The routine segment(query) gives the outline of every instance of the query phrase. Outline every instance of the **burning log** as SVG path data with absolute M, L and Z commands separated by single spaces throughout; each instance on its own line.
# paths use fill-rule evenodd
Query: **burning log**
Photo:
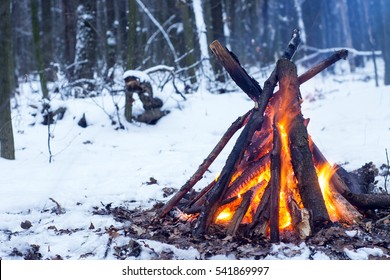
M 183 198 L 185 194 L 189 192 L 197 182 L 201 179 L 203 175 L 212 163 L 223 149 L 234 134 L 247 122 L 248 118 L 252 113 L 252 109 L 244 115 L 238 118 L 229 128 L 225 133 L 209 155 L 198 168 L 196 172 L 192 176 L 170 200 L 162 209 L 159 215 L 160 219 L 164 216 Z
M 251 202 L 253 194 L 253 190 L 248 190 L 242 197 L 242 201 L 239 206 L 234 213 L 234 214 L 227 230 L 227 234 L 234 236 L 240 224 L 246 213 L 247 212 Z
M 311 214 L 314 223 L 320 222 L 321 223 L 330 221 L 322 195 L 312 157 L 312 154 L 309 147 L 308 135 L 302 114 L 300 108 L 299 100 L 300 96 L 298 80 L 296 73 L 296 68 L 294 64 L 288 60 L 283 60 L 282 67 L 278 68 L 279 85 L 281 97 L 287 106 L 284 111 L 287 119 L 290 119 L 290 123 L 286 123 L 291 127 L 287 127 L 289 139 L 289 146 L 291 153 L 291 159 L 292 165 L 298 184 L 299 191 L 304 207 L 308 209 Z
M 368 204 L 373 205 L 372 200 L 352 194 L 312 141 L 307 131 L 307 121 L 303 117 L 300 106 L 301 98 L 299 89 L 300 85 L 330 65 L 347 56 L 347 50 L 340 50 L 302 75 L 298 77 L 296 67 L 290 60 L 299 44 L 299 32 L 295 30 L 283 57 L 279 59 L 274 70 L 262 88 L 241 66 L 236 56 L 216 41 L 211 44 L 211 49 L 236 83 L 255 103 L 255 107 L 234 122 L 195 173 L 162 209 L 159 218 L 167 214 L 192 189 L 238 129 L 244 127 L 227 159 L 219 177 L 211 183 L 194 198 L 184 202 L 183 212 L 197 218 L 193 234 L 199 238 L 207 233 L 210 226 L 216 224 L 224 225 L 228 235 L 243 234 L 247 236 L 269 235 L 272 242 L 278 242 L 283 231 L 294 231 L 303 239 L 310 235 L 318 226 L 335 221 L 350 223 L 357 222 L 362 216 L 353 205 L 364 207 Z M 273 91 L 279 80 L 279 91 Z M 387 205 L 385 201 L 380 201 L 381 205 Z
M 231 153 L 228 157 L 219 177 L 213 189 L 208 193 L 206 201 L 196 224 L 194 234 L 197 236 L 203 235 L 212 221 L 216 220 L 216 212 L 219 207 L 219 203 L 224 196 L 228 185 L 232 178 L 233 174 L 242 158 L 246 148 L 249 144 L 252 136 L 256 129 L 261 126 L 263 118 L 262 114 L 259 109 L 255 109 L 248 122 L 236 142 Z
M 270 238 L 271 242 L 279 242 L 279 213 L 281 181 L 281 152 L 282 146 L 281 137 L 279 131 L 277 127 L 277 120 L 275 116 L 273 126 L 273 149 L 271 153 L 271 167 L 271 173 L 270 186 L 271 190 L 270 199 L 270 216 L 269 220 L 270 234 Z

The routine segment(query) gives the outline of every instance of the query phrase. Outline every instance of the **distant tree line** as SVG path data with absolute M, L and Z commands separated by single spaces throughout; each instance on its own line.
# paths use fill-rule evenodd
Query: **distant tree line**
M 200 72 L 208 57 L 201 45 L 217 39 L 234 52 L 245 66 L 264 66 L 274 62 L 289 39 L 293 29 L 297 27 L 301 30 L 303 42 L 301 55 L 321 49 L 346 47 L 361 51 L 381 51 L 385 63 L 384 84 L 390 84 L 390 1 L 384 0 L 204 0 L 1 0 L 0 55 L 1 61 L 0 76 L 2 80 L 0 86 L 0 147 L 7 145 L 3 136 L 10 133 L 11 128 L 6 128 L 9 121 L 5 116 L 9 114 L 8 104 L 18 79 L 32 73 L 39 75 L 43 97 L 48 98 L 47 82 L 57 80 L 56 73 L 64 73 L 69 82 L 81 81 L 86 90 L 93 89 L 95 76 L 111 79 L 113 67 L 142 70 L 160 64 L 173 66 L 190 88 L 196 88 L 202 73 Z M 218 63 L 212 58 L 208 62 L 214 80 L 223 82 L 226 76 Z M 350 62 L 351 70 L 364 66 L 365 60 L 357 54 Z
M 11 0 L 12 33 L 16 72 L 18 76 L 35 71 L 39 68 L 39 56 L 34 49 L 34 27 L 38 30 L 40 39 L 38 48 L 43 52 L 43 68 L 48 68 L 52 62 L 60 67 L 69 79 L 92 78 L 94 73 L 104 75 L 116 64 L 128 69 L 145 68 L 159 64 L 163 64 L 184 68 L 190 76 L 200 58 L 200 49 L 192 0 L 167 0 L 163 1 L 145 0 Z M 265 65 L 273 61 L 282 49 L 295 27 L 301 28 L 304 33 L 304 43 L 308 46 L 317 48 L 348 47 L 361 51 L 382 50 L 387 53 L 389 31 L 385 24 L 389 19 L 390 2 L 385 0 L 329 0 L 323 1 L 301 0 L 201 0 L 203 10 L 208 43 L 217 39 L 234 51 L 244 64 Z M 162 31 L 166 32 L 174 48 L 171 49 Z M 212 65 L 215 71 L 221 71 L 218 66 Z M 160 30 L 151 17 L 161 26 Z M 356 61 L 358 67 L 363 62 Z M 36 21 L 31 20 L 36 17 Z

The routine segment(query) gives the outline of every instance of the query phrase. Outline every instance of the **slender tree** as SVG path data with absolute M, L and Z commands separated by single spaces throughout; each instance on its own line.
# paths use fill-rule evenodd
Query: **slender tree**
M 207 28 L 207 32 L 208 44 L 212 44 L 212 41 L 217 40 L 221 42 L 221 43 L 225 45 L 225 41 L 224 30 L 222 4 L 222 0 L 208 0 L 204 2 Z M 221 82 L 225 82 L 224 70 L 221 64 L 216 60 L 212 58 L 211 63 L 212 67 L 215 74 L 216 79 Z
M 190 80 L 192 84 L 196 83 L 195 69 L 193 66 L 195 63 L 195 55 L 194 32 L 194 25 L 191 19 L 191 14 L 192 10 L 190 8 L 189 4 L 185 2 L 180 2 L 180 8 L 183 26 L 184 38 L 184 44 L 185 66 L 190 67 L 187 73 L 190 77 Z
M 76 24 L 77 20 L 76 13 L 76 0 L 62 0 L 62 7 L 63 13 L 62 13 L 64 24 L 64 40 L 63 38 L 64 46 L 64 57 L 63 61 L 64 61 L 66 68 L 74 64 L 75 58 L 76 34 Z M 68 79 L 72 79 L 73 73 L 73 67 L 71 67 L 66 72 Z
M 0 25 L 0 76 L 0 156 L 7 159 L 15 159 L 15 153 L 10 105 L 10 99 L 12 95 L 13 64 L 12 61 L 13 57 L 12 52 L 11 20 L 10 13 L 11 5 L 10 0 L 2 0 L 0 3 L 0 18 L 1 16 Z
M 127 69 L 135 69 L 139 61 L 138 56 L 138 50 L 137 46 L 139 46 L 139 44 L 137 44 L 137 40 L 139 41 L 142 37 L 137 32 L 138 10 L 136 0 L 128 0 L 128 20 L 127 43 Z
M 44 65 L 46 69 L 50 67 L 50 65 L 53 61 L 53 36 L 52 32 L 53 28 L 52 17 L 52 1 L 42 0 L 40 2 L 41 12 L 42 34 L 42 38 L 41 42 L 42 48 L 45 52 L 45 54 L 43 58 Z M 47 75 L 48 80 L 52 80 L 53 76 L 51 75 Z
M 49 94 L 47 86 L 46 68 L 44 63 L 42 51 L 39 21 L 38 12 L 38 0 L 31 0 L 31 11 L 32 17 L 33 39 L 34 45 L 35 53 L 37 61 L 38 71 L 39 75 L 42 94 L 43 98 L 48 99 L 49 99 Z
M 389 1 L 383 0 L 381 1 L 382 7 L 382 15 L 384 30 L 382 48 L 383 56 L 385 63 L 384 84 L 386 85 L 390 85 L 390 28 L 389 30 L 390 22 L 390 6 Z
M 90 0 L 83 1 L 82 0 L 83 4 L 77 7 L 77 28 L 75 61 L 73 77 L 74 80 L 85 79 L 94 79 L 95 67 L 97 62 L 96 55 L 97 36 L 96 27 L 96 9 L 97 11 L 96 1 Z M 89 89 L 91 89 L 91 84 L 89 84 Z
M 213 81 L 214 79 L 213 71 L 210 63 L 210 59 L 208 47 L 204 17 L 202 6 L 202 0 L 193 0 L 193 10 L 194 10 L 196 26 L 197 30 L 198 40 L 200 48 L 200 52 L 201 68 L 203 72 L 203 76 Z M 203 89 L 207 86 L 206 82 L 203 77 L 200 84 L 200 88 Z

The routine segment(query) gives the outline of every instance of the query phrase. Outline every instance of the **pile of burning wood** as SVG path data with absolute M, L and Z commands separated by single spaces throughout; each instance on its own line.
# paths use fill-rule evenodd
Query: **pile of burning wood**
M 347 58 L 348 50 L 339 50 L 329 57 L 300 76 L 297 75 L 297 68 L 291 60 L 300 42 L 299 30 L 294 30 L 292 37 L 283 55 L 277 62 L 274 70 L 264 84 L 263 88 L 242 68 L 236 56 L 215 40 L 210 46 L 213 52 L 239 87 L 255 102 L 254 108 L 236 120 L 226 132 L 216 146 L 195 173 L 165 205 L 158 216 L 162 218 L 175 208 L 197 220 L 193 232 L 194 236 L 201 236 L 207 233 L 210 227 L 217 225 L 222 227 L 228 235 L 244 235 L 248 237 L 258 235 L 269 236 L 271 242 L 278 242 L 282 233 L 289 232 L 303 239 L 325 226 L 335 222 L 350 224 L 357 223 L 362 217 L 362 209 L 390 208 L 389 195 L 353 193 L 339 174 L 336 166 L 332 166 L 324 157 L 308 133 L 307 128 L 309 120 L 304 118 L 301 111 L 300 85 L 339 60 Z M 199 193 L 189 195 L 193 187 L 202 177 L 204 173 L 222 150 L 233 135 L 242 127 L 243 128 L 219 176 Z M 279 89 L 274 91 L 278 83 Z

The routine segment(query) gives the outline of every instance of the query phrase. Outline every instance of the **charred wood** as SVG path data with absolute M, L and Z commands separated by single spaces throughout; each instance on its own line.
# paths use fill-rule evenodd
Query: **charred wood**
M 269 221 L 270 215 L 270 201 L 271 191 L 270 182 L 266 187 L 259 204 L 253 217 L 253 219 L 252 223 L 248 226 L 247 231 L 247 235 L 258 234 L 256 235 L 261 235 L 265 236 L 267 226 Z
M 292 120 L 289 130 L 289 145 L 294 173 L 297 179 L 297 184 L 304 207 L 313 215 L 312 218 L 314 224 L 320 224 L 329 222 L 330 220 L 320 188 L 309 145 L 309 138 L 302 114 L 300 109 L 299 98 L 300 94 L 295 64 L 287 60 L 282 60 L 283 64 L 278 68 L 279 86 L 282 98 L 288 98 L 291 103 L 292 112 L 295 116 Z
M 361 209 L 385 209 L 390 208 L 390 195 L 384 194 L 356 194 L 348 191 L 341 194 L 352 204 Z
M 236 210 L 229 225 L 227 229 L 227 234 L 230 235 L 234 236 L 241 223 L 241 222 L 249 208 L 252 198 L 253 194 L 253 190 L 249 190 L 242 196 L 242 200 L 239 206 Z
M 252 109 L 244 115 L 240 117 L 231 125 L 211 152 L 199 167 L 195 173 L 191 177 L 181 188 L 165 205 L 160 212 L 159 217 L 160 218 L 166 215 L 180 200 L 187 192 L 191 190 L 196 183 L 201 179 L 203 175 L 209 167 L 214 161 L 226 145 L 231 138 L 247 121 L 249 117 L 252 113 Z
M 276 124 L 277 118 L 274 118 L 273 129 L 273 148 L 271 154 L 271 173 L 270 186 L 271 190 L 270 199 L 270 219 L 269 223 L 270 229 L 270 238 L 271 242 L 279 242 L 279 203 L 281 184 L 281 179 L 280 181 L 281 173 L 281 149 L 282 145 L 279 131 Z
M 307 81 L 338 61 L 342 59 L 346 59 L 348 55 L 348 51 L 346 49 L 342 49 L 337 51 L 329 57 L 319 63 L 298 77 L 299 84 L 302 84 Z
M 267 154 L 266 155 L 262 157 L 262 158 L 255 162 L 254 162 L 243 171 L 241 175 L 234 180 L 230 185 L 228 190 L 225 195 L 226 198 L 231 198 L 229 197 L 235 196 L 239 193 L 242 187 L 242 186 L 247 184 L 252 180 L 257 177 L 264 171 L 266 164 L 270 157 L 270 156 L 271 155 Z
M 247 124 L 238 138 L 234 146 L 232 151 L 229 155 L 214 188 L 209 192 L 203 208 L 196 224 L 194 231 L 194 236 L 200 236 L 204 234 L 211 222 L 215 220 L 215 215 L 218 208 L 220 200 L 224 197 L 227 187 L 231 180 L 232 176 L 243 156 L 245 150 L 250 143 L 251 137 L 256 130 L 260 128 L 263 118 L 262 114 L 258 109 L 254 109 Z
M 287 47 L 284 52 L 282 56 L 282 58 L 287 58 L 285 59 L 291 60 L 295 53 L 301 41 L 300 37 L 300 33 L 298 29 L 294 29 L 290 40 Z
M 211 50 L 218 59 L 230 76 L 234 81 L 253 101 L 257 102 L 262 92 L 261 86 L 259 84 L 254 78 L 250 77 L 246 71 L 241 65 L 237 57 L 219 42 L 220 41 L 214 40 L 210 45 Z

